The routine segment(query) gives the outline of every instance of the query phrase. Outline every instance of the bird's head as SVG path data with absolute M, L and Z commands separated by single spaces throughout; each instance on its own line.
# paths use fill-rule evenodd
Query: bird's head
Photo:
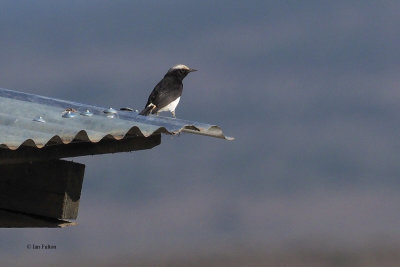
M 170 68 L 165 76 L 175 76 L 180 79 L 182 80 L 191 72 L 198 71 L 187 66 L 182 64 L 178 64 Z

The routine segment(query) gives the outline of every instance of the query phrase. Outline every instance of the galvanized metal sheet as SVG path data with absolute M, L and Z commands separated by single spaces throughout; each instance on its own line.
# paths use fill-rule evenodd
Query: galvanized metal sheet
M 48 145 L 67 144 L 74 141 L 87 142 L 98 142 L 104 138 L 110 138 L 119 140 L 127 136 L 149 136 L 156 133 L 175 134 L 185 132 L 232 140 L 233 138 L 225 136 L 218 126 L 167 117 L 155 116 L 142 116 L 134 112 L 116 110 L 88 105 L 9 90 L 0 88 L 0 147 L 15 150 L 21 145 L 41 148 Z

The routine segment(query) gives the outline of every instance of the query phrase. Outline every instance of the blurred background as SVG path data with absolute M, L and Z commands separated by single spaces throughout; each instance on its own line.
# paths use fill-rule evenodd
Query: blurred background
M 16 265 L 95 263 L 99 265 L 168 265 L 172 266 L 237 265 L 356 266 L 395 265 L 400 262 L 400 74 L 400 3 L 393 1 L 194 1 L 59 1 L 42 0 L 38 1 L 1 1 L 0 9 L 0 87 L 100 106 L 143 108 L 150 92 L 171 66 L 181 63 L 199 70 L 185 78 L 183 96 L 177 110 L 177 117 L 221 126 L 225 134 L 237 138 L 233 142 L 193 135 L 163 136 L 161 145 L 151 150 L 73 159 L 86 165 L 77 226 L 61 229 L 0 229 L 0 262 Z M 25 249 L 30 243 L 56 245 L 57 250 L 39 251 Z

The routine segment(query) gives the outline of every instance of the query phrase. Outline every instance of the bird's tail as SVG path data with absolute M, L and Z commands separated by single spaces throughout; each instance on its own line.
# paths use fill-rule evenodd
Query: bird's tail
M 150 104 L 146 106 L 139 114 L 139 115 L 148 116 L 153 110 L 156 106 L 154 104 Z

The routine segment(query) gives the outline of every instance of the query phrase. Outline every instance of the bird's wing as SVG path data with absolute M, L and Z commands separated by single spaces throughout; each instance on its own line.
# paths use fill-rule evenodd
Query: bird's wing
M 180 97 L 182 93 L 183 85 L 181 84 L 172 83 L 167 80 L 163 79 L 165 80 L 160 81 L 153 90 L 149 97 L 147 102 L 146 107 L 152 103 L 157 107 L 153 110 L 153 113 L 157 112 L 160 109 L 166 106 L 173 101 Z
M 167 93 L 165 91 L 161 91 L 157 97 L 156 97 L 154 105 L 156 105 L 156 107 L 152 112 L 152 113 L 156 113 L 159 110 L 163 108 L 178 98 L 181 94 L 176 91 L 172 91 Z
M 146 108 L 147 107 L 151 104 L 154 104 L 155 99 L 156 101 L 157 96 L 159 93 L 161 89 L 163 81 L 160 81 L 154 88 L 151 93 L 146 104 Z

